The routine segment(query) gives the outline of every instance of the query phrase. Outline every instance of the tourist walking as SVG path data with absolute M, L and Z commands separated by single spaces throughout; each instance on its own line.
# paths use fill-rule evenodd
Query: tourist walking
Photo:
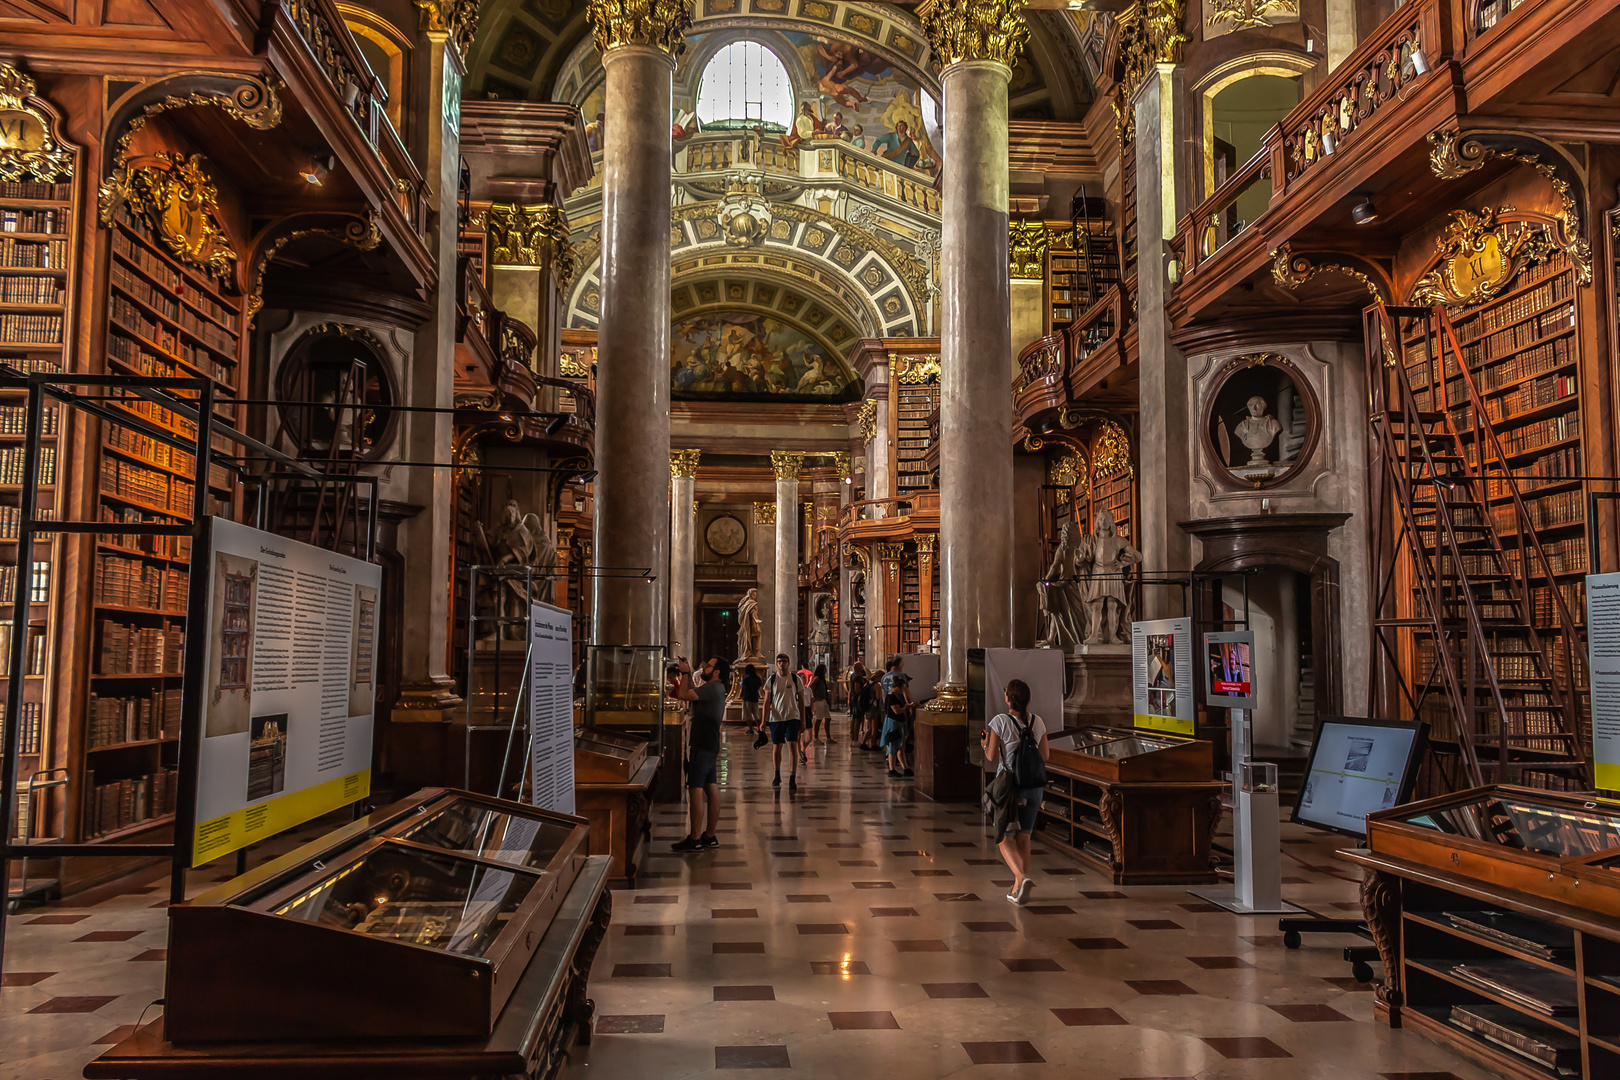
M 702 684 L 694 687 L 691 666 L 683 657 L 679 664 L 680 675 L 676 696 L 690 706 L 690 728 L 687 773 L 690 818 L 689 835 L 672 845 L 674 851 L 685 853 L 716 848 L 720 845 L 715 832 L 719 814 L 717 764 L 721 743 L 721 731 L 727 700 L 729 673 L 724 660 L 714 657 L 702 663 Z
M 827 669 L 825 663 L 818 663 L 813 672 L 809 688 L 812 724 L 811 741 L 824 737 L 829 746 L 836 742 L 832 735 L 830 716 L 830 689 L 827 677 Z
M 781 766 L 784 744 L 789 748 L 787 754 L 790 764 L 789 790 L 797 789 L 797 771 L 801 760 L 800 743 L 803 721 L 808 709 L 808 690 L 790 669 L 786 653 L 776 656 L 775 667 L 764 686 L 765 710 L 772 745 L 774 773 L 772 784 L 775 788 L 781 786 Z
M 912 714 L 914 707 L 910 699 L 904 676 L 889 683 L 894 688 L 885 695 L 885 715 L 880 742 L 886 754 L 888 779 L 899 779 L 913 776 L 913 770 L 907 765 L 906 748 L 909 739 Z
M 999 806 L 994 818 L 997 825 L 997 838 L 1002 858 L 1014 875 L 1013 887 L 1006 899 L 1020 906 L 1027 901 L 1034 882 L 1030 877 L 1032 835 L 1045 790 L 1045 763 L 1050 753 L 1047 731 L 1042 718 L 1029 712 L 1030 690 L 1025 681 L 1009 680 L 1004 689 L 1005 710 L 987 722 L 981 738 L 985 762 L 997 762 L 996 776 L 991 785 L 991 799 Z
M 760 708 L 760 699 L 764 681 L 753 664 L 747 664 L 739 687 L 743 719 L 746 731 L 757 734 L 755 749 L 762 747 L 767 740 L 766 731 Z

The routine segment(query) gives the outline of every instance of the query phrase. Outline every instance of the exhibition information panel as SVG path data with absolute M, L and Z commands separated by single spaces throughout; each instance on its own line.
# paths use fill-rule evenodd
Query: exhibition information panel
M 200 865 L 369 795 L 376 685 L 381 567 L 225 520 L 210 521 L 208 638 L 192 866 Z

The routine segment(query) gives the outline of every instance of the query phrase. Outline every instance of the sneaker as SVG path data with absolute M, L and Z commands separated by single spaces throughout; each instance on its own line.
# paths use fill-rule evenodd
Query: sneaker
M 774 774 L 772 785 L 774 787 L 781 787 L 781 777 L 779 771 Z
M 797 780 L 796 773 L 790 774 L 788 787 L 790 791 L 797 790 Z
M 1021 905 L 1027 902 L 1029 896 L 1034 884 L 1032 879 L 1026 877 L 1015 891 L 1016 900 L 1015 902 Z
M 914 776 L 914 771 L 910 768 L 905 768 L 903 771 L 903 776 L 908 778 Z
M 710 834 L 705 834 L 698 838 L 698 846 L 705 850 L 714 849 L 720 846 L 717 836 Z
M 898 779 L 903 778 L 902 772 L 894 769 L 889 769 L 887 775 L 889 779 Z
M 808 761 L 807 753 L 801 749 L 799 756 L 800 765 L 807 765 Z
M 1022 902 L 1019 898 L 1016 892 L 1006 894 L 1005 899 L 1011 903 L 1022 906 Z
M 672 844 L 672 850 L 681 853 L 688 853 L 700 850 L 703 846 L 702 842 L 698 837 L 688 836 Z

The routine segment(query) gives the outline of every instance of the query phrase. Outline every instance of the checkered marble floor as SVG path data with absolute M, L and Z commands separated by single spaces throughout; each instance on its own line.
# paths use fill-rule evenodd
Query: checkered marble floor
M 770 786 L 770 749 L 755 751 L 744 733 L 729 730 L 721 761 L 721 848 L 686 857 L 667 850 L 684 833 L 684 809 L 655 807 L 653 845 L 639 889 L 616 895 L 613 927 L 595 963 L 591 994 L 598 1008 L 595 1041 L 576 1050 L 565 1080 L 690 1077 L 720 1070 L 911 1080 L 1000 1076 L 1090 1078 L 1481 1080 L 1487 1075 L 1439 1046 L 1372 1022 L 1372 994 L 1351 980 L 1339 949 L 1355 939 L 1320 937 L 1288 952 L 1272 918 L 1237 918 L 1172 887 L 1116 888 L 1061 856 L 1037 850 L 1034 895 L 1023 909 L 1003 899 L 1011 880 L 973 806 L 929 803 L 907 782 L 886 780 L 880 757 L 841 742 L 812 750 L 797 792 Z M 0 990 L 0 1080 L 67 1080 L 131 1028 L 162 994 L 167 878 L 155 873 L 19 915 L 10 925 L 4 988 Z M 1357 911 L 1355 876 L 1330 857 L 1335 840 L 1284 825 L 1285 895 L 1328 916 Z M 224 862 L 193 875 L 193 893 L 229 876 Z M 279 850 L 334 826 L 325 821 L 281 840 Z

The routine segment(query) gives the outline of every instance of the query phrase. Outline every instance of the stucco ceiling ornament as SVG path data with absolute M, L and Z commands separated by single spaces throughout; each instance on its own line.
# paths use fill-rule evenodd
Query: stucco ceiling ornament
M 773 219 L 770 205 L 760 193 L 757 180 L 742 176 L 737 176 L 732 179 L 725 197 L 721 201 L 715 220 L 720 232 L 728 246 L 746 248 L 762 243 L 769 234 Z
M 918 15 L 929 41 L 931 63 L 939 71 L 957 62 L 987 60 L 1003 64 L 1010 69 L 1016 66 L 1030 36 L 1020 0 L 929 0 L 918 9 Z

